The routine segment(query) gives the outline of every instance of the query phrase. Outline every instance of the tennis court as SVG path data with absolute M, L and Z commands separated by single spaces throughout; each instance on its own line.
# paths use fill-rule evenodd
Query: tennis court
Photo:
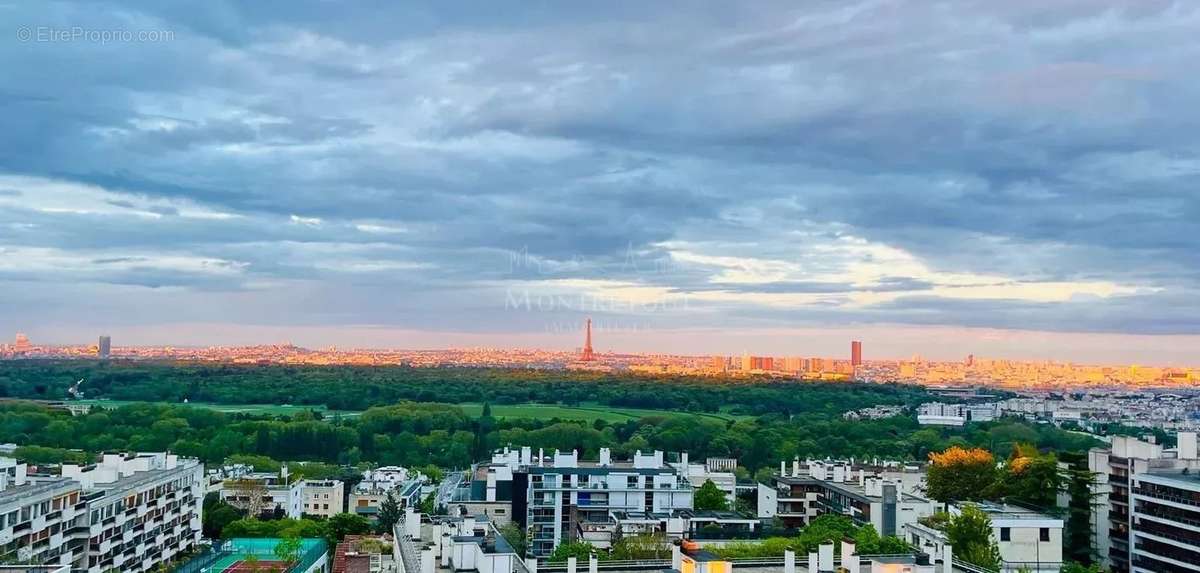
M 282 573 L 288 571 L 292 563 L 278 560 L 247 560 L 245 556 L 239 555 L 227 555 L 214 563 L 209 571 L 211 573 Z

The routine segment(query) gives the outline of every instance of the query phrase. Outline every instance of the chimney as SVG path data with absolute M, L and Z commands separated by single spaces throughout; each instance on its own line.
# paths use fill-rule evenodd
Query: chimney
M 953 573 L 953 550 L 950 544 L 943 545 L 942 558 L 942 563 L 941 573 Z
M 859 569 L 859 557 L 856 552 L 856 545 L 854 540 L 848 537 L 842 539 L 841 546 L 841 567 L 848 573 L 858 573 Z
M 671 559 L 672 569 L 679 572 L 682 568 L 682 560 L 681 541 L 678 541 L 673 542 L 671 547 L 672 555 Z
M 598 573 L 598 558 L 594 552 L 589 555 L 589 562 L 588 569 L 589 573 Z
M 687 452 L 682 452 L 680 455 L 680 459 L 682 474 L 684 478 L 688 478 L 690 474 L 689 461 L 689 457 Z
M 781 477 L 787 477 L 786 465 L 786 461 L 781 461 L 780 464 L 780 472 L 779 472 Z
M 823 572 L 831 572 L 835 570 L 834 553 L 834 544 L 831 542 L 824 542 L 818 546 L 818 560 L 819 564 L 818 571 Z
M 452 538 L 451 533 L 447 532 L 442 534 L 441 541 L 442 548 L 440 558 L 440 563 L 442 568 L 448 568 L 450 564 Z
M 1177 435 L 1178 453 L 1178 458 L 1186 460 L 1194 460 L 1198 458 L 1197 432 L 1179 432 Z
M 531 464 L 532 452 L 531 447 L 527 446 L 523 446 L 521 449 L 521 457 L 520 461 L 521 465 L 527 466 Z
M 783 573 L 796 573 L 795 556 L 795 551 L 790 547 L 786 547 L 784 554 L 784 558 Z
M 808 573 L 817 573 L 819 565 L 819 556 L 818 552 L 810 551 L 808 555 L 806 566 Z
M 797 478 L 800 474 L 800 463 L 798 458 L 794 458 L 792 462 L 792 476 Z
M 435 559 L 433 545 L 428 545 L 422 549 L 420 560 L 421 573 L 435 573 Z
M 538 453 L 538 467 L 543 467 L 544 463 L 544 452 L 543 448 L 539 448 Z
M 577 573 L 577 559 L 574 555 L 567 558 L 567 568 L 566 573 Z
M 611 452 L 610 448 L 604 447 L 606 448 L 600 448 L 599 453 L 599 466 L 606 467 L 611 465 Z
M 525 562 L 528 573 L 538 573 L 538 562 L 536 557 L 529 557 Z
M 462 525 L 463 525 L 463 535 L 470 536 L 475 536 L 475 519 L 471 516 L 467 516 L 469 517 L 464 517 Z

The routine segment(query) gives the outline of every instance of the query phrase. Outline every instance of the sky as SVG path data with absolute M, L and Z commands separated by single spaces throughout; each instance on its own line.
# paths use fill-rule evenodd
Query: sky
M 1197 365 L 1200 327 L 1200 2 L 1082 0 L 1043 1 L 571 2 L 0 2 L 0 327 L 0 333 L 26 332 L 35 342 L 81 343 L 109 333 L 117 344 L 294 344 L 422 348 L 462 346 L 577 348 L 584 318 L 594 318 L 598 350 L 703 353 L 847 354 L 850 338 L 864 339 L 866 358 L 992 356 Z

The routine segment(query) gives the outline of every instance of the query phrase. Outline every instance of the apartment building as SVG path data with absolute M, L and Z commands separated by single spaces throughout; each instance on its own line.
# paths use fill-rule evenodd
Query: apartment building
M 1137 573 L 1170 573 L 1193 572 L 1200 570 L 1200 472 L 1185 468 L 1168 470 L 1155 470 L 1133 476 L 1130 483 L 1130 509 L 1132 518 L 1130 523 L 1130 571 Z
M 273 516 L 278 515 L 289 518 L 297 518 L 302 517 L 304 501 L 302 481 L 291 477 L 285 465 L 278 474 L 270 472 L 251 472 L 223 480 L 219 488 L 220 498 L 227 503 L 240 509 L 263 516 Z
M 602 447 L 597 462 L 580 462 L 577 452 L 561 453 L 556 451 L 550 465 L 526 466 L 523 471 L 514 473 L 514 489 L 526 491 L 524 499 L 517 498 L 525 508 L 514 502 L 514 511 L 524 512 L 531 541 L 530 552 L 536 556 L 549 555 L 559 544 L 611 533 L 613 525 L 612 511 L 643 512 L 665 514 L 693 508 L 693 487 L 677 468 L 667 464 L 661 451 L 645 454 L 637 451 L 629 462 L 614 462 L 608 449 Z
M 345 495 L 343 482 L 336 480 L 303 480 L 300 484 L 302 499 L 302 514 L 329 517 L 345 512 Z
M 127 455 L 105 454 L 99 463 L 85 466 L 64 464 L 58 476 L 28 476 L 24 464 L 11 460 L 0 460 L 0 550 L 3 558 L 44 564 L 69 566 L 72 570 L 93 573 L 115 570 L 135 572 L 148 571 L 196 547 L 200 542 L 203 470 L 198 461 L 161 453 Z
M 708 481 L 712 481 L 716 487 L 726 494 L 726 500 L 731 508 L 735 502 L 737 482 L 736 477 L 737 460 L 732 458 L 708 458 L 704 464 L 689 463 L 689 455 L 685 452 L 680 454 L 678 462 L 670 464 L 678 468 L 679 472 L 691 483 L 694 488 L 700 488 Z
M 1063 565 L 1062 558 L 1063 521 L 1055 517 L 1013 505 L 992 503 L 972 504 L 987 514 L 992 523 L 992 535 L 998 546 L 1001 560 L 1001 573 L 1058 573 Z M 934 556 L 946 553 L 947 537 L 942 531 L 918 522 L 905 524 L 903 537 L 921 552 Z M 948 508 L 951 515 L 958 515 L 966 505 L 952 504 Z
M 903 527 L 935 512 L 938 505 L 920 494 L 925 482 L 925 472 L 920 465 L 876 461 L 854 464 L 847 461 L 793 460 L 790 473 L 786 463 L 781 463 L 780 472 L 772 485 L 758 484 L 758 516 L 762 518 L 778 517 L 788 527 L 802 527 L 818 516 L 831 513 L 850 516 L 856 523 L 873 525 L 881 535 L 899 535 Z
M 72 565 L 78 558 L 81 550 L 87 543 L 87 503 L 82 500 L 82 491 L 79 483 L 63 478 L 53 478 L 40 481 L 30 481 L 24 476 L 26 465 L 7 459 L 1 461 L 19 475 L 1 480 L 4 489 L 0 493 L 0 560 L 62 565 Z M 3 473 L 4 478 L 10 477 L 8 473 Z
M 1151 442 L 1125 436 L 1113 436 L 1110 448 L 1095 448 L 1089 451 L 1089 470 L 1096 475 L 1093 495 L 1097 501 L 1092 512 L 1093 545 L 1105 568 L 1115 573 L 1128 573 L 1131 569 L 1131 547 L 1133 543 L 1134 515 L 1131 506 L 1131 488 L 1139 476 L 1155 473 L 1181 472 L 1187 468 L 1192 474 L 1200 470 L 1200 457 L 1197 450 L 1197 434 L 1192 432 L 1182 432 L 1177 435 L 1178 448 L 1170 449 Z
M 147 571 L 197 547 L 201 539 L 201 520 L 203 467 L 196 459 L 187 459 L 165 453 L 141 453 L 137 454 L 105 454 L 99 463 L 86 466 L 63 464 L 62 476 L 81 483 L 87 504 L 89 531 L 86 560 L 80 559 L 74 567 L 94 573 L 116 570 L 134 572 Z

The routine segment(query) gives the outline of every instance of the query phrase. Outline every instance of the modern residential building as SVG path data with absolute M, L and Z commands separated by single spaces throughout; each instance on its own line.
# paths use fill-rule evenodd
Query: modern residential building
M 94 573 L 117 570 L 135 572 L 148 571 L 198 546 L 201 534 L 202 468 L 198 461 L 161 453 L 127 455 L 105 454 L 99 463 L 85 466 L 65 464 L 58 476 L 29 476 L 24 464 L 10 459 L 0 460 L 0 549 L 4 559 L 68 567 L 73 570 Z
M 286 465 L 278 474 L 270 472 L 251 472 L 235 477 L 230 477 L 222 481 L 219 487 L 220 497 L 223 501 L 240 509 L 263 516 L 271 516 L 275 515 L 291 518 L 302 517 L 304 500 L 302 488 L 302 481 L 289 475 Z
M 1097 501 L 1092 512 L 1093 547 L 1102 560 L 1103 565 L 1114 573 L 1126 573 L 1130 571 L 1131 550 L 1133 545 L 1134 513 L 1131 507 L 1131 488 L 1139 476 L 1154 473 L 1188 471 L 1194 473 L 1200 470 L 1200 457 L 1197 450 L 1197 435 L 1193 432 L 1182 432 L 1177 435 L 1178 448 L 1168 449 L 1158 444 L 1125 436 L 1113 436 L 1111 446 L 1105 449 L 1095 448 L 1089 452 L 1089 469 L 1095 476 L 1093 494 Z
M 1025 571 L 1032 573 L 1058 573 L 1063 565 L 1062 539 L 1063 521 L 1058 518 L 1020 507 L 1004 504 L 982 503 L 975 505 L 987 514 L 992 523 L 993 536 L 997 543 L 1002 563 L 1001 573 L 1015 573 Z M 916 548 L 929 555 L 941 555 L 946 552 L 947 538 L 941 530 L 918 522 L 905 524 L 903 537 Z M 965 506 L 952 504 L 948 509 L 951 515 L 958 515 Z
M 1166 470 L 1154 470 L 1132 476 L 1130 484 L 1130 508 L 1131 516 L 1129 541 L 1130 559 L 1130 571 L 1137 573 L 1169 573 L 1192 572 L 1200 570 L 1200 472 L 1189 468 Z
M 811 460 L 792 460 L 790 473 L 786 462 L 782 463 L 772 485 L 758 484 L 758 516 L 762 518 L 776 517 L 789 527 L 805 526 L 815 517 L 829 513 L 848 515 L 861 524 L 871 523 L 881 535 L 898 535 L 904 525 L 935 512 L 937 504 L 921 495 L 925 481 L 925 473 L 921 465 L 877 460 L 866 462 Z
M 736 499 L 737 478 L 735 473 L 737 466 L 737 460 L 733 458 L 708 458 L 704 464 L 689 463 L 688 453 L 680 453 L 679 461 L 670 464 L 678 469 L 681 475 L 685 478 L 696 488 L 700 488 L 708 481 L 712 481 L 716 487 L 725 493 L 728 504 L 732 507 Z
M 612 511 L 642 512 L 669 514 L 677 510 L 687 510 L 693 507 L 693 487 L 677 468 L 667 464 L 661 451 L 645 454 L 637 451 L 630 462 L 613 462 L 609 449 L 601 448 L 597 462 L 580 462 L 577 452 L 563 453 L 556 451 L 550 464 L 527 465 L 514 474 L 514 491 L 526 491 L 525 495 L 514 500 L 514 512 L 526 514 L 525 523 L 530 536 L 530 553 L 537 556 L 549 555 L 559 544 L 586 538 L 602 544 L 600 537 L 613 530 Z
M 346 501 L 343 482 L 338 480 L 302 480 L 300 486 L 303 503 L 302 508 L 302 514 L 328 517 L 345 512 L 345 505 Z
M 97 349 L 97 357 L 104 359 L 111 357 L 111 337 L 106 335 L 99 337 Z
M 918 423 L 922 425 L 955 426 L 962 426 L 968 422 L 985 422 L 995 420 L 1000 414 L 1000 407 L 997 403 L 974 404 L 954 404 L 934 402 L 921 404 L 918 410 Z

